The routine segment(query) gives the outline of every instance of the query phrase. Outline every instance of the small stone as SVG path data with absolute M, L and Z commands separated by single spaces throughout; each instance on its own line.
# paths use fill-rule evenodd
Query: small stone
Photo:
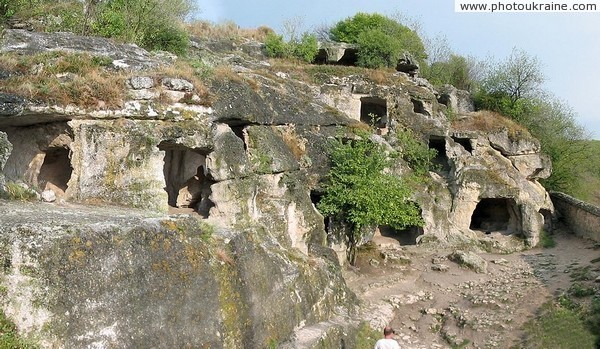
M 435 271 L 446 272 L 450 269 L 449 266 L 442 264 L 433 264 L 431 268 L 431 269 Z
M 374 267 L 378 267 L 380 263 L 380 262 L 375 259 L 370 259 L 369 264 Z
M 193 84 L 188 81 L 183 79 L 170 78 L 166 78 L 162 80 L 162 85 L 170 90 L 175 91 L 191 92 L 194 88 Z
M 154 81 L 151 77 L 143 76 L 135 76 L 130 78 L 128 82 L 132 89 L 136 90 L 147 89 L 154 87 Z
M 52 190 L 46 190 L 41 193 L 41 200 L 45 202 L 52 202 L 56 201 L 56 195 L 54 191 Z

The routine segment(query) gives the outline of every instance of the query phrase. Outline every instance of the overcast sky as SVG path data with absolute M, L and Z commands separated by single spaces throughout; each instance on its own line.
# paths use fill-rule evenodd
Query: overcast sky
M 584 13 L 458 13 L 454 11 L 454 0 L 218 0 L 195 0 L 200 10 L 196 17 L 214 22 L 232 21 L 244 28 L 255 28 L 261 25 L 268 26 L 283 34 L 283 22 L 301 18 L 304 30 L 309 31 L 324 24 L 331 25 L 358 12 L 378 13 L 390 16 L 399 13 L 413 21 L 420 23 L 422 32 L 429 37 L 444 35 L 455 52 L 465 56 L 471 55 L 483 59 L 491 56 L 499 60 L 507 58 L 514 47 L 524 50 L 541 61 L 546 79 L 545 88 L 573 107 L 578 116 L 577 121 L 593 134 L 593 138 L 600 139 L 600 106 L 596 105 L 600 97 L 600 12 Z

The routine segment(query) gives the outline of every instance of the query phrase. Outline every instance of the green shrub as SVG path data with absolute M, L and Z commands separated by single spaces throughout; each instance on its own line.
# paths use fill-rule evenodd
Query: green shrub
M 368 139 L 368 135 L 364 133 L 355 138 L 350 140 L 339 137 L 332 140 L 330 148 L 331 170 L 327 175 L 324 187 L 325 193 L 317 207 L 325 216 L 333 216 L 336 220 L 345 222 L 350 229 L 346 232 L 349 243 L 348 258 L 351 263 L 355 263 L 356 249 L 357 245 L 367 233 L 364 228 L 374 225 L 386 225 L 396 229 L 402 229 L 408 226 L 420 226 L 424 224 L 418 205 L 409 200 L 412 193 L 401 177 L 384 173 L 384 169 L 390 168 L 394 154 L 387 154 L 382 145 L 375 143 Z
M 31 189 L 14 182 L 7 182 L 5 185 L 5 190 L 4 192 L 0 190 L 0 197 L 6 199 L 10 200 L 27 201 L 32 201 L 37 199 L 37 193 Z
M 270 31 L 266 36 L 265 41 L 265 49 L 267 56 L 275 58 L 284 58 L 289 57 L 289 48 L 288 44 L 284 41 L 283 36 L 277 34 Z
M 125 14 L 120 10 L 107 5 L 103 9 L 97 16 L 96 19 L 92 25 L 92 30 L 94 34 L 104 37 L 114 38 L 123 37 L 126 31 L 126 23 Z
M 357 43 L 359 47 L 357 65 L 362 67 L 371 68 L 395 67 L 400 57 L 402 50 L 398 41 L 393 39 L 391 36 L 377 29 L 370 29 L 361 33 L 357 39 Z
M 417 139 L 414 133 L 409 129 L 402 129 L 396 131 L 396 137 L 398 138 L 401 148 L 401 156 L 415 172 L 418 175 L 423 175 L 432 169 L 432 161 L 436 156 L 438 152 L 434 149 L 430 149 L 427 144 Z
M 366 67 L 395 67 L 399 59 L 404 52 L 410 53 L 418 62 L 422 62 L 426 57 L 425 48 L 419 36 L 414 31 L 394 20 L 378 14 L 357 13 L 355 16 L 340 21 L 330 29 L 330 37 L 333 41 L 357 44 L 358 48 L 359 65 Z
M 429 65 L 423 65 L 421 68 L 421 74 L 435 86 L 441 86 L 445 84 L 449 84 L 459 89 L 465 90 L 469 91 L 475 83 L 470 75 L 470 70 L 469 61 L 465 57 L 453 54 L 445 61 L 435 62 Z
M 586 325 L 591 332 L 596 336 L 596 342 L 595 340 L 596 349 L 600 348 L 600 296 L 598 296 L 593 299 L 591 303 L 590 308 L 586 314 L 586 318 L 585 321 Z
M 189 39 L 187 34 L 184 30 L 173 25 L 174 26 L 158 26 L 150 28 L 145 32 L 141 43 L 143 47 L 149 50 L 161 50 L 170 52 L 175 54 L 182 55 L 186 52 L 189 46 Z
M 305 62 L 310 63 L 314 60 L 318 52 L 318 44 L 316 36 L 314 34 L 304 33 L 301 38 L 299 42 L 293 42 L 292 47 L 293 55 L 297 58 L 301 59 Z
M 283 36 L 277 34 L 273 32 L 266 33 L 265 44 L 265 51 L 267 56 L 275 58 L 289 58 L 294 57 L 308 63 L 312 63 L 318 52 L 318 43 L 315 34 L 304 33 L 299 41 L 297 40 L 292 40 L 288 42 L 284 41 Z
M 581 298 L 593 295 L 596 293 L 596 290 L 592 287 L 587 286 L 582 284 L 578 282 L 574 282 L 570 287 L 568 291 L 568 293 L 577 298 Z
M 361 322 L 356 333 L 356 348 L 373 348 L 378 339 L 382 336 L 380 332 L 372 329 L 367 322 Z

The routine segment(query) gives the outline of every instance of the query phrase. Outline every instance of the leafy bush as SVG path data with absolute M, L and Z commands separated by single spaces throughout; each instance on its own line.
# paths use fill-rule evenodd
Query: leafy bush
M 394 20 L 378 14 L 358 13 L 354 16 L 346 19 L 339 22 L 330 29 L 330 37 L 333 41 L 357 44 L 358 48 L 359 65 L 367 67 L 395 67 L 399 59 L 404 52 L 410 53 L 417 61 L 422 62 L 426 57 L 425 48 L 420 38 L 414 31 Z
M 308 63 L 312 62 L 316 56 L 318 52 L 318 43 L 315 34 L 304 33 L 301 38 L 299 42 L 293 42 L 292 45 L 293 55 L 298 58 Z
M 398 41 L 394 40 L 387 34 L 377 29 L 370 29 L 360 34 L 357 39 L 357 43 L 359 47 L 357 65 L 362 67 L 373 68 L 395 67 L 402 53 L 402 49 L 400 44 Z
M 289 49 L 288 44 L 284 41 L 283 36 L 277 34 L 273 32 L 271 32 L 266 35 L 265 42 L 265 48 L 267 56 L 275 58 L 284 58 L 289 57 Z
M 590 287 L 578 282 L 574 282 L 570 287 L 568 291 L 571 295 L 577 298 L 581 298 L 593 295 L 597 292 L 596 291 L 593 287 Z
M 393 154 L 387 154 L 383 146 L 369 140 L 367 134 L 363 132 L 358 138 L 349 140 L 339 137 L 331 141 L 330 155 L 332 166 L 324 184 L 325 193 L 318 205 L 319 210 L 325 215 L 332 216 L 348 225 L 350 229 L 347 233 L 349 244 L 348 259 L 354 264 L 357 244 L 362 240 L 364 232 L 363 228 L 374 225 L 387 225 L 396 229 L 402 229 L 408 226 L 422 226 L 423 222 L 419 208 L 414 202 L 410 201 L 411 191 L 402 179 L 397 176 L 385 173 L 384 170 L 392 165 Z
M 174 26 L 165 26 L 167 27 L 156 26 L 148 29 L 144 34 L 142 42 L 142 46 L 150 50 L 162 50 L 177 54 L 182 55 L 186 52 L 189 46 L 189 39 L 187 33 L 181 28 Z
M 318 43 L 316 37 L 312 34 L 304 33 L 299 41 L 297 40 L 292 40 L 288 42 L 284 41 L 283 36 L 277 34 L 273 32 L 266 33 L 265 44 L 265 49 L 267 56 L 275 58 L 289 58 L 294 57 L 302 60 L 308 63 L 312 63 L 318 52 Z
M 448 60 L 435 62 L 428 66 L 424 65 L 421 70 L 423 76 L 436 86 L 441 86 L 445 84 L 449 84 L 459 89 L 465 90 L 469 91 L 475 83 L 470 75 L 470 64 L 467 58 L 459 55 L 451 54 Z
M 409 129 L 402 130 L 397 130 L 396 136 L 398 139 L 402 149 L 401 156 L 415 172 L 418 175 L 424 175 L 432 168 L 432 161 L 436 156 L 438 152 L 434 149 L 430 149 L 427 144 L 418 140 L 413 132 Z
M 595 296 L 591 303 L 590 308 L 586 314 L 585 322 L 588 328 L 596 337 L 595 346 L 596 344 L 596 349 L 600 348 L 600 296 Z

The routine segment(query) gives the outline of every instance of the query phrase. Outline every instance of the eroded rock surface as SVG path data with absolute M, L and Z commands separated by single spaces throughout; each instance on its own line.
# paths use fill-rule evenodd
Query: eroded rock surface
M 326 220 L 315 208 L 330 164 L 327 154 L 329 139 L 358 127 L 374 131 L 373 139 L 392 151 L 403 149 L 398 135 L 408 129 L 437 152 L 436 167 L 412 199 L 420 206 L 425 225 L 398 231 L 384 227 L 372 227 L 407 243 L 461 243 L 486 235 L 486 244 L 497 250 L 518 250 L 535 245 L 554 209 L 548 195 L 537 180 L 549 176 L 551 163 L 540 152 L 539 143 L 526 132 L 515 132 L 510 123 L 498 116 L 473 113 L 460 92 L 450 91 L 446 101 L 427 81 L 401 73 L 390 74 L 383 83 L 364 76 L 325 77 L 320 84 L 292 79 L 289 73 L 275 69 L 238 46 L 223 54 L 194 40 L 195 53 L 204 61 L 230 65 L 228 73 L 206 82 L 206 95 L 189 80 L 167 76 L 157 77 L 138 71 L 125 81 L 126 99 L 119 107 L 91 109 L 30 102 L 8 94 L 0 95 L 0 169 L 9 181 L 22 182 L 39 192 L 52 191 L 57 203 L 40 206 L 0 202 L 1 210 L 12 213 L 0 217 L 0 248 L 4 264 L 1 282 L 9 286 L 1 305 L 24 333 L 41 333 L 45 347 L 186 347 L 262 348 L 279 342 L 292 349 L 354 342 L 350 334 L 359 323 L 348 317 L 355 299 L 340 276 L 346 245 L 335 229 L 345 229 Z M 113 65 L 140 70 L 167 63 L 138 48 L 65 33 L 45 34 L 6 29 L 0 51 L 32 54 L 48 50 L 88 53 L 113 59 Z M 121 205 L 123 209 L 74 207 L 74 203 Z M 390 171 L 401 177 L 412 169 L 401 160 Z M 514 246 L 504 246 L 496 236 L 517 238 Z M 170 213 L 193 213 L 193 217 L 166 216 Z M 405 260 L 404 256 L 389 255 L 390 260 Z M 384 307 L 377 311 L 387 314 L 394 311 Z

